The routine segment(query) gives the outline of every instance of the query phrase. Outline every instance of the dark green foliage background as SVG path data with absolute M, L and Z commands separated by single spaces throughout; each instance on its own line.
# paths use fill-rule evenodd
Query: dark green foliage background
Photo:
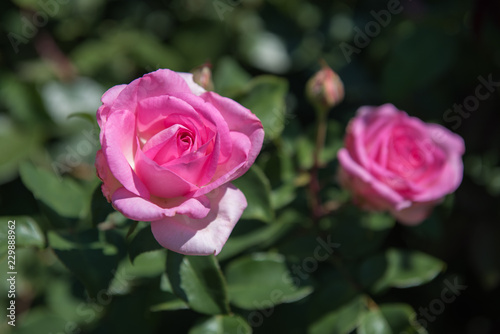
M 500 92 L 497 87 L 466 117 L 445 118 L 447 110 L 475 95 L 482 78 L 500 82 L 500 5 L 495 0 L 469 1 L 402 1 L 403 11 L 390 17 L 390 23 L 347 59 L 339 45 L 356 46 L 356 27 L 364 31 L 374 19 L 372 12 L 387 9 L 389 1 L 221 0 L 152 1 L 58 0 L 47 1 L 17 0 L 0 3 L 0 234 L 0 333 L 9 333 L 319 333 L 499 333 L 500 265 Z M 102 196 L 93 165 L 99 147 L 95 116 L 101 94 L 112 85 L 126 83 L 158 68 L 188 71 L 208 60 L 212 63 L 215 91 L 243 103 L 261 118 L 266 131 L 265 145 L 253 169 L 234 183 L 246 194 L 249 206 L 218 257 L 188 257 L 164 250 L 154 241 L 147 222 L 133 222 L 116 213 Z M 347 122 L 361 105 L 378 105 L 389 102 L 426 121 L 443 124 L 464 137 L 466 144 L 464 183 L 418 227 L 403 226 L 385 213 L 365 213 L 354 207 L 336 181 L 336 152 L 340 147 Z M 325 166 L 320 172 L 321 199 L 332 212 L 316 222 L 310 216 L 308 186 L 313 161 L 315 114 L 304 95 L 305 82 L 318 70 L 321 57 L 338 73 L 345 84 L 345 101 L 330 111 L 326 144 L 320 158 Z M 7 325 L 7 221 L 16 219 L 16 327 Z M 445 287 L 453 281 L 468 287 L 427 321 L 419 308 L 438 307 Z M 425 328 L 416 324 L 415 319 L 425 320 Z

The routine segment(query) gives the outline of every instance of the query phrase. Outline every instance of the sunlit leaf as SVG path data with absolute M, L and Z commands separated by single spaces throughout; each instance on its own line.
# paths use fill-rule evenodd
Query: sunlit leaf
M 148 252 L 160 249 L 164 249 L 156 240 L 152 234 L 150 226 L 146 226 L 139 231 L 134 237 L 128 246 L 128 250 L 131 261 L 134 262 L 135 258 L 144 252 Z
M 253 79 L 248 86 L 246 91 L 242 96 L 237 98 L 240 103 L 252 111 L 260 119 L 263 124 L 266 138 L 271 139 L 277 138 L 282 132 L 284 127 L 286 108 L 285 101 L 285 97 L 288 91 L 288 85 L 286 80 L 278 77 L 266 75 L 262 75 Z
M 366 311 L 363 298 L 361 296 L 353 298 L 353 300 L 335 310 L 335 311 L 329 313 L 313 324 L 309 328 L 308 334 L 347 334 L 349 333 L 358 326 L 361 319 Z
M 86 207 L 84 199 L 86 194 L 76 182 L 69 178 L 59 178 L 54 174 L 28 163 L 23 163 L 20 168 L 21 177 L 25 185 L 34 195 L 38 199 L 57 213 L 64 217 L 78 217 L 82 215 Z
M 244 319 L 238 316 L 232 315 L 218 315 L 207 319 L 200 323 L 194 326 L 189 332 L 189 334 L 218 334 L 235 333 L 248 334 L 252 333 L 251 327 L 246 323 Z
M 226 284 L 218 263 L 214 256 L 188 256 L 169 251 L 167 258 L 167 275 L 174 293 L 180 298 L 189 304 L 192 309 L 199 312 L 207 314 L 226 314 L 230 312 L 228 301 Z
M 367 311 L 361 319 L 360 325 L 357 331 L 358 334 L 393 334 L 389 325 L 387 321 L 384 317 L 382 313 L 379 309 L 373 309 L 368 312 Z
M 265 253 L 262 253 L 237 259 L 230 263 L 226 269 L 226 274 L 231 302 L 238 307 L 246 309 L 257 309 L 273 307 L 278 304 L 300 300 L 312 292 L 312 286 L 298 286 L 294 284 L 292 275 L 286 266 L 284 257 L 278 254 Z
M 370 257 L 361 264 L 359 271 L 360 280 L 366 286 L 371 286 L 372 291 L 379 292 L 391 287 L 402 288 L 406 288 L 421 285 L 430 281 L 435 277 L 443 270 L 445 265 L 442 261 L 424 253 L 413 251 L 393 249 L 389 249 L 385 254 L 380 254 Z
M 48 237 L 50 246 L 61 261 L 86 287 L 90 295 L 94 297 L 101 293 L 106 292 L 109 285 L 120 260 L 124 255 L 119 243 L 124 240 L 114 231 L 100 232 L 94 229 L 77 233 L 66 233 L 50 231 Z
M 243 192 L 246 198 L 248 205 L 242 215 L 242 219 L 255 219 L 267 222 L 272 222 L 274 218 L 274 212 L 271 206 L 270 188 L 269 181 L 266 176 L 257 165 L 253 165 L 243 176 L 233 181 L 232 183 Z

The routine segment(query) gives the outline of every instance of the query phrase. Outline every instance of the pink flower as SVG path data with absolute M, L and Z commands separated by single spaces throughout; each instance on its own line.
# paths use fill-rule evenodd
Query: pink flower
M 236 102 L 212 92 L 207 92 L 193 81 L 192 74 L 160 69 L 135 80 L 129 84 L 112 87 L 102 97 L 103 104 L 97 112 L 97 119 L 101 129 L 100 138 L 102 148 L 97 152 L 96 165 L 98 175 L 103 182 L 102 189 L 103 193 L 116 209 L 130 219 L 151 222 L 152 231 L 157 241 L 164 247 L 180 253 L 191 255 L 206 255 L 219 253 L 247 205 L 245 195 L 229 182 L 242 176 L 254 162 L 262 146 L 264 135 L 262 124 L 254 114 Z
M 443 200 L 444 196 L 455 191 L 462 181 L 463 173 L 462 156 L 465 150 L 463 139 L 440 125 L 426 123 L 399 110 L 389 103 L 378 107 L 361 107 L 354 118 L 349 123 L 345 140 L 345 147 L 338 152 L 340 167 L 339 175 L 341 184 L 352 191 L 355 200 L 362 208 L 370 210 L 389 210 L 400 222 L 410 225 L 418 224 L 430 214 L 434 206 Z

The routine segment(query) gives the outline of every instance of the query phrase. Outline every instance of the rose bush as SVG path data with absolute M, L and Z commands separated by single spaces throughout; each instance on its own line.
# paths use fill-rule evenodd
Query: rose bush
M 363 208 L 371 210 L 388 210 L 401 222 L 407 224 L 417 224 L 427 217 L 434 206 L 442 200 L 444 196 L 456 190 L 461 182 L 463 174 L 462 156 L 465 150 L 463 139 L 440 125 L 426 123 L 399 110 L 391 104 L 386 104 L 379 107 L 361 107 L 354 118 L 349 123 L 345 139 L 345 147 L 338 152 L 340 166 L 339 175 L 341 184 L 352 191 L 355 202 Z
M 261 122 L 251 111 L 232 100 L 205 90 L 193 81 L 192 74 L 160 69 L 135 80 L 129 84 L 112 87 L 102 97 L 102 104 L 97 113 L 98 123 L 101 129 L 100 140 L 102 148 L 97 152 L 96 167 L 99 178 L 103 181 L 102 188 L 103 193 L 116 209 L 129 218 L 138 221 L 149 221 L 155 238 L 162 246 L 177 252 L 190 255 L 218 254 L 247 205 L 245 195 L 229 182 L 244 174 L 254 162 L 262 147 L 264 132 Z

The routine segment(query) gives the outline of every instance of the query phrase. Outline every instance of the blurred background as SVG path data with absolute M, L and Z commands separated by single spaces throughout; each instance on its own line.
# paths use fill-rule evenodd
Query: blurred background
M 49 229 L 70 226 L 77 229 L 86 223 L 84 218 L 75 225 L 75 216 L 82 218 L 89 209 L 91 196 L 98 184 L 93 164 L 99 144 L 94 124 L 102 93 L 113 85 L 127 83 L 144 74 L 162 68 L 186 72 L 206 62 L 211 62 L 216 92 L 229 97 L 238 97 L 252 77 L 264 74 L 285 78 L 280 117 L 283 128 L 275 135 L 269 135 L 259 163 L 269 179 L 271 188 L 276 190 L 285 177 L 274 175 L 269 162 L 280 144 L 292 151 L 295 181 L 310 167 L 311 134 L 314 130 L 314 111 L 303 94 L 306 81 L 320 68 L 319 59 L 324 59 L 340 76 L 345 86 L 345 100 L 329 113 L 332 123 L 327 140 L 325 179 L 336 172 L 335 152 L 341 145 L 345 126 L 359 106 L 391 103 L 424 121 L 439 123 L 462 136 L 466 142 L 465 171 L 462 185 L 427 221 L 415 228 L 396 225 L 383 235 L 382 247 L 403 247 L 421 251 L 444 261 L 446 269 L 430 282 L 414 288 L 389 290 L 376 302 L 403 302 L 417 310 L 439 297 L 445 280 L 457 280 L 468 287 L 427 325 L 428 333 L 500 333 L 500 137 L 500 4 L 497 0 L 460 1 L 402 0 L 380 1 L 230 0 L 140 1 L 122 0 L 11 0 L 0 2 L 0 202 L 2 248 L 6 248 L 6 222 L 12 218 L 22 222 L 21 248 L 17 250 L 17 327 L 5 325 L 8 283 L 3 278 L 0 284 L 2 305 L 0 333 L 185 333 L 199 319 L 193 310 L 151 310 L 155 293 L 149 284 L 158 284 L 161 273 L 145 267 L 137 270 L 144 283 L 135 283 L 133 293 L 119 293 L 112 303 L 89 301 L 80 282 L 47 247 Z M 256 333 L 304 333 L 310 325 L 300 322 L 300 309 L 288 305 L 278 306 L 262 325 L 252 329 Z M 46 181 L 46 171 L 71 179 L 71 185 Z M 50 199 L 40 204 L 47 192 L 65 198 L 65 203 Z M 6 270 L 6 249 L 1 249 L 1 278 Z M 282 253 L 294 245 L 277 245 Z M 301 200 L 300 191 L 289 203 Z M 108 269 L 101 261 L 96 271 Z M 263 244 L 259 250 L 273 248 Z M 67 218 L 52 218 L 56 213 Z M 335 186 L 332 193 L 342 193 Z

